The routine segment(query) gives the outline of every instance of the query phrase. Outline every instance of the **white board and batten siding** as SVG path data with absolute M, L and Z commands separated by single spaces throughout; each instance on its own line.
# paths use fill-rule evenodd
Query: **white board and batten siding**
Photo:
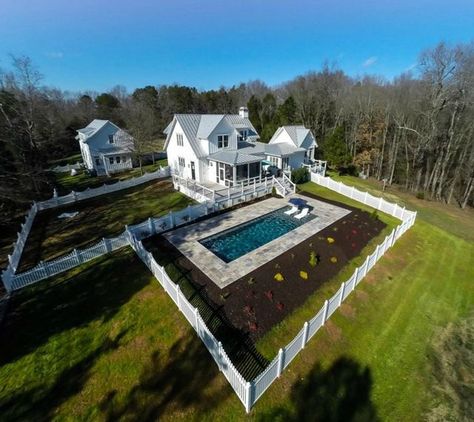
M 192 174 L 191 163 L 194 162 L 195 172 L 195 180 L 198 182 L 203 182 L 202 171 L 202 166 L 191 145 L 179 121 L 176 121 L 174 129 L 171 135 L 167 149 L 168 158 L 168 162 L 174 171 L 177 170 L 180 176 L 185 178 L 192 179 Z M 178 135 L 182 136 L 183 140 L 183 145 L 178 145 Z M 184 160 L 184 166 L 179 166 L 180 158 Z

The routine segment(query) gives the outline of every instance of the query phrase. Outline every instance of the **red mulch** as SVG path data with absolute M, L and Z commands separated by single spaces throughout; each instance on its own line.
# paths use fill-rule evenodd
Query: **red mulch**
M 379 220 L 372 218 L 369 213 L 312 195 L 307 195 L 319 200 L 328 202 L 353 211 L 348 215 L 296 246 L 223 289 L 218 288 L 208 277 L 178 251 L 163 236 L 157 236 L 149 240 L 153 245 L 152 250 L 173 256 L 176 265 L 189 274 L 198 291 L 223 312 L 227 320 L 239 331 L 247 332 L 254 341 L 261 337 L 275 325 L 282 321 L 286 316 L 305 302 L 308 297 L 324 283 L 332 278 L 345 266 L 348 261 L 357 256 L 370 240 L 378 235 L 386 225 Z M 318 262 L 314 266 L 310 264 L 310 254 L 313 250 Z M 276 281 L 275 276 L 279 272 L 283 277 L 284 281 Z M 306 281 L 300 275 L 300 270 L 307 273 Z M 333 243 L 328 242 L 329 237 L 334 239 Z M 331 262 L 331 258 L 336 258 L 336 262 Z

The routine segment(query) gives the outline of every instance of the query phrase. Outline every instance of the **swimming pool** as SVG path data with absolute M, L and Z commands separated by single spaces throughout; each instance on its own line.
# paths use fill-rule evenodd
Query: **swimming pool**
M 295 218 L 284 213 L 290 207 L 284 207 L 267 214 L 203 239 L 198 240 L 200 243 L 225 262 L 228 263 L 280 237 L 316 217 L 312 213 L 300 220 Z

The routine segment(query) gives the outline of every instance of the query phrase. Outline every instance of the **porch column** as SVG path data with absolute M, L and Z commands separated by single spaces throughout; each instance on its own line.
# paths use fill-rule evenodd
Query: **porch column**
M 236 184 L 236 180 L 237 166 L 233 166 L 232 168 L 233 176 L 233 186 L 237 185 Z
M 259 181 L 261 184 L 262 179 L 261 181 L 262 177 L 262 174 L 261 161 L 259 163 Z
M 247 180 L 251 179 L 250 178 L 250 166 L 248 162 L 247 164 Z

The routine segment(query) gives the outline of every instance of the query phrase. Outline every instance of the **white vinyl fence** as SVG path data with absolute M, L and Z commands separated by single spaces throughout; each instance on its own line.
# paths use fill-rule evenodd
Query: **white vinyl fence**
M 52 168 L 51 167 L 51 171 L 59 173 L 62 173 L 69 172 L 74 169 L 74 170 L 78 170 L 84 167 L 83 163 L 77 162 L 75 163 L 77 164 L 67 164 L 63 166 L 59 166 L 59 165 Z
M 199 337 L 203 342 L 218 366 L 230 384 L 245 407 L 249 409 L 250 401 L 251 383 L 246 381 L 240 374 L 234 366 L 221 344 L 213 335 L 206 325 L 197 308 L 194 307 L 181 292 L 179 285 L 175 284 L 168 275 L 163 267 L 158 264 L 153 257 L 153 255 L 144 248 L 141 241 L 135 238 L 133 234 L 129 232 L 129 238 L 130 244 L 140 258 L 147 266 L 164 289 L 194 329 Z
M 66 195 L 62 196 L 54 196 L 48 200 L 44 201 L 38 202 L 38 210 L 42 210 L 68 204 L 106 194 L 115 192 L 137 186 L 155 179 L 170 177 L 170 168 L 167 166 L 156 170 L 156 171 L 144 174 L 144 175 L 135 177 L 130 179 L 122 180 L 112 184 L 105 184 L 96 188 L 88 188 L 80 192 L 73 191 Z
M 85 249 L 75 249 L 69 253 L 51 261 L 41 262 L 33 268 L 27 271 L 17 274 L 5 271 L 2 275 L 3 282 L 8 292 L 20 289 L 27 286 L 73 268 L 86 262 L 128 245 L 127 231 L 133 233 L 134 237 L 138 239 L 142 239 L 175 227 L 180 226 L 208 214 L 213 211 L 212 204 L 198 204 L 175 212 L 171 211 L 166 215 L 158 218 L 150 218 L 136 225 L 127 226 L 125 231 L 115 238 L 108 239 L 104 238 L 96 244 Z
M 414 224 L 416 217 L 416 212 L 410 211 L 364 192 L 359 191 L 313 173 L 312 178 L 314 182 L 345 195 L 371 206 L 402 220 L 401 224 L 394 229 L 376 248 L 374 252 L 366 258 L 364 264 L 357 268 L 349 279 L 342 283 L 338 291 L 329 299 L 325 303 L 312 319 L 304 323 L 301 329 L 291 342 L 282 348 L 267 368 L 252 381 L 246 381 L 231 362 L 222 346 L 208 330 L 197 309 L 192 306 L 181 292 L 178 285 L 173 283 L 163 267 L 156 263 L 152 254 L 145 249 L 140 241 L 131 232 L 129 240 L 132 247 L 147 266 L 184 315 L 208 349 L 210 353 L 248 412 L 256 402 L 276 379 L 280 377 L 283 371 L 332 315 L 354 290 L 368 272 L 401 235 Z
M 141 176 L 111 184 L 92 189 L 89 188 L 82 192 L 72 192 L 67 195 L 59 197 L 54 197 L 48 200 L 33 203 L 26 217 L 26 221 L 22 226 L 21 232 L 17 236 L 17 240 L 13 245 L 13 253 L 8 256 L 8 266 L 2 273 L 1 278 L 8 292 L 10 282 L 14 277 L 21 259 L 22 253 L 32 226 L 37 212 L 41 210 L 48 209 L 82 200 L 136 186 L 158 178 L 170 177 L 170 167 L 162 167 L 154 172 L 148 173 Z

